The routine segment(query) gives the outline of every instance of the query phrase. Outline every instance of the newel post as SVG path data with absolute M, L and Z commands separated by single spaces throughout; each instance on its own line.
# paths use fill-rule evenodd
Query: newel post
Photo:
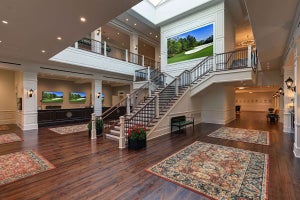
M 75 42 L 74 48 L 75 47 L 77 50 L 78 48 L 78 42 Z
M 128 49 L 126 49 L 125 52 L 125 57 L 127 63 L 129 59 L 128 58 Z
M 94 113 L 92 113 L 92 124 L 91 137 L 92 141 L 94 139 L 96 139 L 96 114 Z
M 127 100 L 126 113 L 128 115 L 130 115 L 130 94 L 127 94 Z
M 177 76 L 175 79 L 175 95 L 178 96 L 179 94 L 179 81 Z
M 213 55 L 213 71 L 216 71 L 217 70 L 216 57 L 217 57 L 215 52 Z
M 160 113 L 159 106 L 159 92 L 155 92 L 156 99 L 155 102 L 155 117 L 158 118 L 159 118 L 159 111 Z
M 119 143 L 119 147 L 120 149 L 124 149 L 125 147 L 125 118 L 126 117 L 122 116 L 120 118 L 120 134 Z
M 104 43 L 104 56 L 107 56 L 107 44 L 105 40 Z
M 247 67 L 251 67 L 251 52 L 252 54 L 251 49 L 252 49 L 250 44 L 249 46 L 248 44 L 248 54 Z
M 148 65 L 147 72 L 147 80 L 150 81 L 151 80 L 150 71 L 150 67 Z
M 144 55 L 142 55 L 142 66 L 144 66 Z

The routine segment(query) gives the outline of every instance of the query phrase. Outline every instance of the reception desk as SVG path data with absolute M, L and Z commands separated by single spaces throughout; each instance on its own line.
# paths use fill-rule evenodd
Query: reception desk
M 38 125 L 39 127 L 60 125 L 68 123 L 72 123 L 88 121 L 91 119 L 91 115 L 94 111 L 94 109 L 92 108 L 78 108 L 74 109 L 56 109 L 38 110 Z

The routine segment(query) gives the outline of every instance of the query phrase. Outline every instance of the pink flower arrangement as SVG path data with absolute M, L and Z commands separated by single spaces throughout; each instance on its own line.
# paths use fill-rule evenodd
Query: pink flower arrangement
M 131 128 L 129 128 L 128 133 L 128 138 L 133 140 L 135 139 L 142 140 L 146 139 L 146 130 L 144 126 L 143 128 L 143 126 L 139 124 Z

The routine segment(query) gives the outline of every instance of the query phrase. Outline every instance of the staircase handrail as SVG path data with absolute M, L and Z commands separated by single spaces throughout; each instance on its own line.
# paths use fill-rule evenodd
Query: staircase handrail
M 108 117 L 106 116 L 108 115 L 115 111 L 116 110 L 121 107 L 121 104 L 125 102 L 126 100 L 127 102 L 128 96 L 126 96 L 117 103 L 103 113 L 102 113 L 101 117 L 103 120 Z M 150 87 L 150 82 L 148 81 L 145 83 L 137 89 L 133 91 L 129 94 L 129 98 L 130 98 L 134 97 L 137 93 L 146 88 L 148 87 L 146 86 Z M 159 74 L 155 77 L 154 77 L 152 81 L 154 81 L 161 76 L 162 73 Z M 137 104 L 139 103 L 141 102 L 137 102 Z

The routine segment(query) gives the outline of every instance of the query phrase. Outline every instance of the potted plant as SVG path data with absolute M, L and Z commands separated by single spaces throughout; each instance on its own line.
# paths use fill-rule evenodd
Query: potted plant
M 92 122 L 90 121 L 87 126 L 89 134 L 89 137 L 91 137 L 92 126 Z
M 96 135 L 98 136 L 102 134 L 103 130 L 103 120 L 101 118 L 97 118 L 96 121 Z
M 146 147 L 146 128 L 141 125 L 136 125 L 128 130 L 128 148 L 131 149 L 140 149 Z

